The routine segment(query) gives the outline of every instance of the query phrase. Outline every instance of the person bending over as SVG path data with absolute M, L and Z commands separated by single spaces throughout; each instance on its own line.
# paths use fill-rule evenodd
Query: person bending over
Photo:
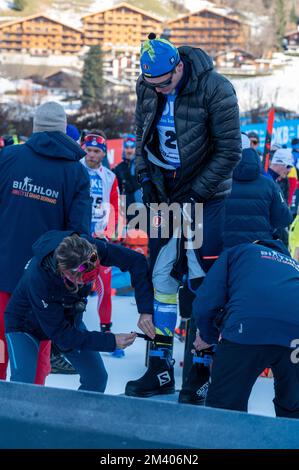
M 99 351 L 111 352 L 118 348 L 125 348 L 134 342 L 137 333 L 123 334 L 105 333 L 87 330 L 82 319 L 92 284 L 98 275 L 100 266 L 117 266 L 122 270 L 130 272 L 132 285 L 135 289 L 137 308 L 141 316 L 140 323 L 142 331 L 153 338 L 155 333 L 151 318 L 153 311 L 153 296 L 145 256 L 125 248 L 109 244 L 108 242 L 94 239 L 86 235 L 81 236 L 71 231 L 50 231 L 40 237 L 33 246 L 34 257 L 28 262 L 24 273 L 8 304 L 5 314 L 5 325 L 11 368 L 11 381 L 34 383 L 40 341 L 50 339 L 72 364 L 80 375 L 80 390 L 104 392 L 106 387 L 108 377 Z

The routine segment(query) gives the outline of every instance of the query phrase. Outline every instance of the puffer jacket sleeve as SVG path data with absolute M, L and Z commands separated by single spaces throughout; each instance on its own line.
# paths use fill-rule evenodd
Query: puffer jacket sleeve
M 144 124 L 142 116 L 142 104 L 144 92 L 143 88 L 141 84 L 142 77 L 139 77 L 136 86 L 137 102 L 135 111 L 136 133 L 136 155 L 135 159 L 136 163 L 136 173 L 137 175 L 142 172 L 147 172 L 147 165 L 144 159 L 142 152 L 142 142 L 143 128 Z
M 213 144 L 212 151 L 203 170 L 192 182 L 192 189 L 199 195 L 199 200 L 204 202 L 212 197 L 219 190 L 219 185 L 232 177 L 233 170 L 238 163 L 241 157 L 241 140 L 238 103 L 235 91 L 231 83 L 224 77 L 213 71 L 207 82 L 206 89 L 206 103 L 208 115 L 208 122 L 210 137 Z

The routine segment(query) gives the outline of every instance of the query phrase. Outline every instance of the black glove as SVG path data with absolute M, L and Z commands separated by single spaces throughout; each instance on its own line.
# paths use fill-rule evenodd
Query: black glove
M 142 198 L 144 204 L 146 205 L 152 203 L 157 203 L 158 201 L 158 197 L 156 189 L 152 182 L 148 179 L 145 180 L 141 182 Z

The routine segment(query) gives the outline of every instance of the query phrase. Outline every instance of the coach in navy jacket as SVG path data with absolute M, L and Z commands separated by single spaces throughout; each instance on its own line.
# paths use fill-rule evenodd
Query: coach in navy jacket
M 274 403 L 276 415 L 293 418 L 299 418 L 299 369 L 298 350 L 294 350 L 299 344 L 299 264 L 293 260 L 281 241 L 261 241 L 260 244 L 242 244 L 225 251 L 215 263 L 197 292 L 193 307 L 193 313 L 199 332 L 194 344 L 196 349 L 204 349 L 209 345 L 217 342 L 221 332 L 221 339 L 217 347 L 212 368 L 211 380 L 206 400 L 206 406 L 246 411 L 250 394 L 255 381 L 265 368 L 270 367 L 273 373 L 275 386 L 275 394 Z
M 299 264 L 291 258 L 289 253 L 281 241 L 265 241 L 267 246 L 256 244 L 243 244 L 224 251 L 220 257 L 214 264 L 202 285 L 198 290 L 193 305 L 193 313 L 202 339 L 209 344 L 217 342 L 220 331 L 222 337 L 233 342 L 245 344 L 273 344 L 289 347 L 292 340 L 299 337 Z
M 5 344 L 5 352 L 4 359 L 0 365 L 0 379 L 5 380 L 8 358 L 4 332 L 4 312 L 8 301 L 22 274 L 25 265 L 32 256 L 32 246 L 39 236 L 51 229 L 68 230 L 89 233 L 91 214 L 90 184 L 88 175 L 86 170 L 79 161 L 85 154 L 77 143 L 66 135 L 66 115 L 62 106 L 54 102 L 48 102 L 38 107 L 33 118 L 33 133 L 30 139 L 23 145 L 14 145 L 4 148 L 1 154 L 0 163 L 0 339 Z M 40 358 L 37 368 L 36 383 L 43 384 L 49 353 L 49 344 L 41 345 Z
M 0 291 L 12 292 L 17 284 L 26 263 L 32 256 L 32 245 L 40 235 L 51 229 L 72 230 L 89 233 L 91 210 L 91 204 L 88 173 L 79 160 L 86 154 L 73 140 L 61 132 L 36 132 L 24 145 L 16 145 L 5 148 L 2 153 L 0 163 Z
M 240 162 L 233 172 L 233 180 L 232 191 L 226 203 L 226 214 L 224 234 L 224 247 L 231 247 L 241 243 L 252 242 L 256 240 L 267 239 L 271 239 L 276 229 L 287 227 L 292 222 L 292 215 L 277 184 L 272 180 L 261 174 L 261 166 L 259 156 L 255 150 L 249 148 L 242 151 L 242 158 Z

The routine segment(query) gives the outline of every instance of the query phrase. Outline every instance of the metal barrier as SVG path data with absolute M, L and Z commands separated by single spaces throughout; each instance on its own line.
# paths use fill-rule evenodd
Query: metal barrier
M 117 396 L 77 391 L 50 388 L 24 384 L 0 382 L 0 448 L 5 449 L 19 448 L 24 449 L 121 449 L 183 448 L 212 449 L 284 449 L 299 448 L 299 420 L 264 417 L 237 412 L 185 405 L 164 401 Z

